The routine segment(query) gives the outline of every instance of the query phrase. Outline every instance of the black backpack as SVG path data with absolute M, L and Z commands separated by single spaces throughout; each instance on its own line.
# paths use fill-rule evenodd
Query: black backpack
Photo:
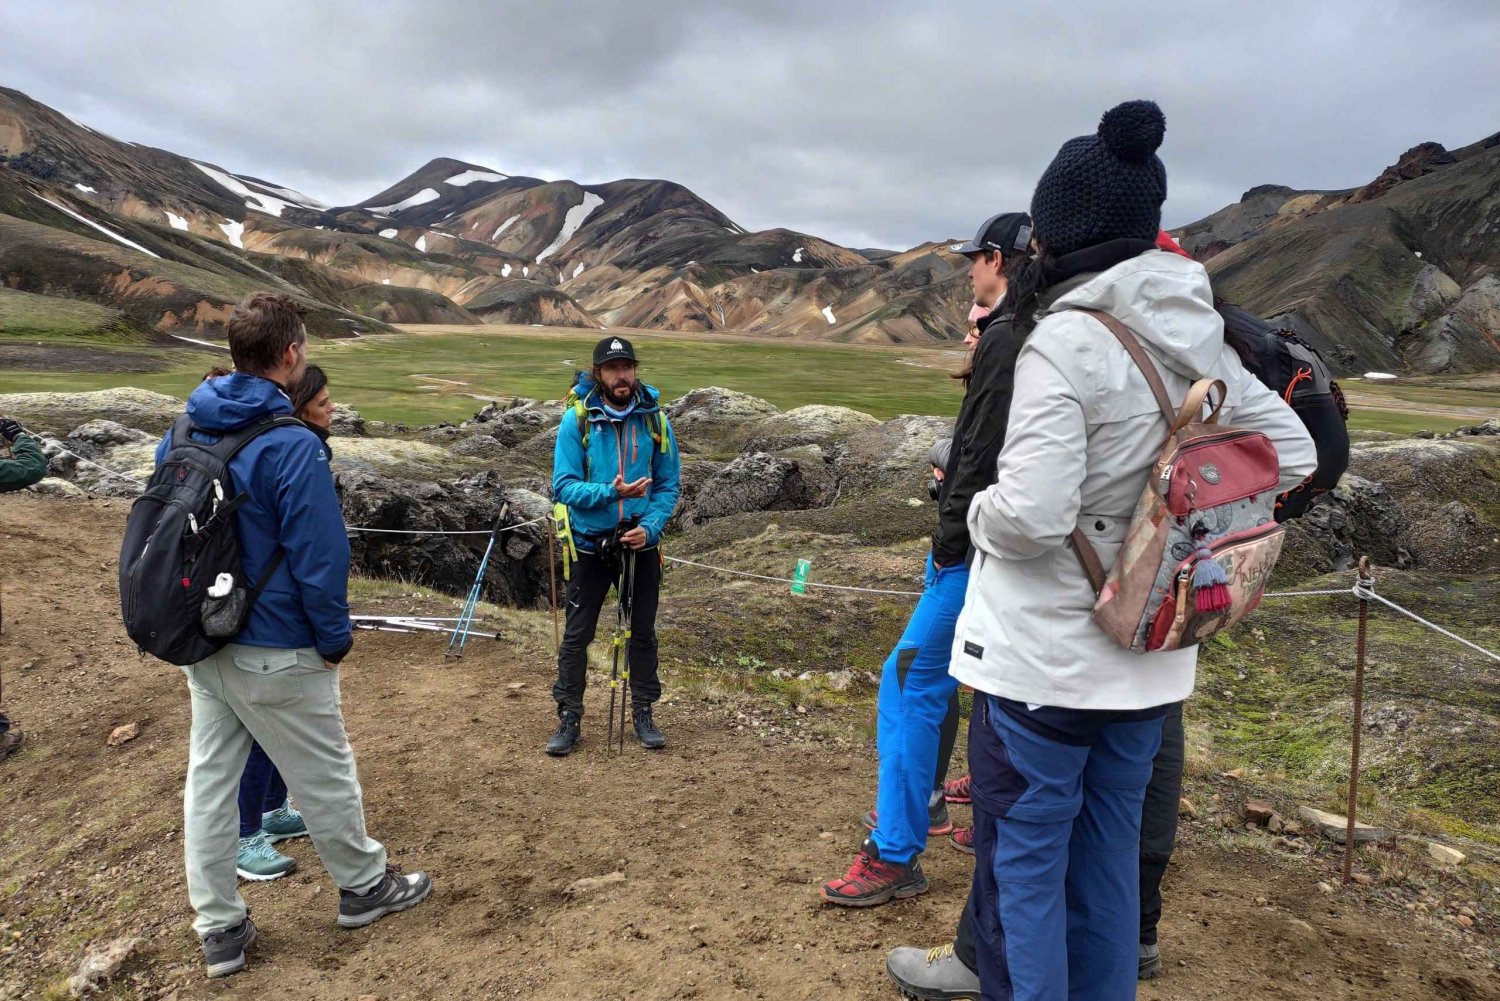
M 233 457 L 255 438 L 277 427 L 306 427 L 288 415 L 269 415 L 235 431 L 225 432 L 199 430 L 185 413 L 173 425 L 170 447 L 129 513 L 119 559 L 119 586 L 122 614 L 127 633 L 140 649 L 174 665 L 190 665 L 213 655 L 241 630 L 265 582 L 274 574 L 284 554 L 279 547 L 258 586 L 243 580 L 240 549 L 234 514 L 248 496 L 234 489 L 228 465 Z M 194 433 L 214 438 L 211 443 L 194 439 Z M 226 574 L 228 587 L 214 586 Z
M 1315 496 L 1333 489 L 1347 468 L 1349 456 L 1348 408 L 1343 394 L 1325 361 L 1313 346 L 1290 329 L 1279 328 L 1241 307 L 1215 298 L 1215 306 L 1225 323 L 1225 341 L 1236 351 L 1246 368 L 1297 412 L 1317 448 L 1318 467 L 1307 481 L 1278 499 L 1276 517 L 1278 522 L 1300 517 Z

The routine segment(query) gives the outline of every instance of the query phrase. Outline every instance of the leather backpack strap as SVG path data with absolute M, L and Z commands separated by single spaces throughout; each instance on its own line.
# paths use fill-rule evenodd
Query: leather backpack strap
M 1134 333 L 1130 329 L 1108 314 L 1097 310 L 1081 309 L 1077 310 L 1091 317 L 1106 327 L 1123 346 L 1145 378 L 1169 427 L 1175 427 L 1180 409 L 1173 404 L 1157 368 Z
M 1175 435 L 1189 424 L 1200 419 L 1200 415 L 1205 402 L 1209 402 L 1209 394 L 1217 392 L 1217 401 L 1213 402 L 1210 416 L 1203 423 L 1216 424 L 1219 413 L 1227 396 L 1227 386 L 1223 380 L 1205 378 L 1197 381 L 1190 387 L 1180 412 L 1171 423 L 1169 434 Z
M 1106 581 L 1106 572 L 1096 551 L 1082 530 L 1075 528 L 1070 537 L 1076 554 L 1096 597 L 1102 592 Z

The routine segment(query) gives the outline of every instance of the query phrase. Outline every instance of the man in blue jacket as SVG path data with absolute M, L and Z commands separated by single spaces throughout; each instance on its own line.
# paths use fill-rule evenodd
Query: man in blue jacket
M 559 429 L 554 455 L 553 498 L 566 508 L 576 554 L 566 592 L 567 617 L 553 693 L 561 724 L 545 748 L 554 757 L 569 754 L 578 742 L 586 675 L 587 649 L 594 636 L 600 611 L 611 587 L 619 585 L 622 573 L 621 546 L 634 550 L 629 650 L 630 690 L 635 734 L 646 749 L 665 747 L 665 738 L 654 722 L 652 708 L 661 695 L 655 627 L 662 563 L 657 545 L 679 497 L 680 457 L 656 389 L 638 382 L 636 354 L 629 340 L 607 336 L 595 346 L 592 371 L 581 375 Z
M 254 738 L 276 764 L 300 808 L 318 854 L 340 890 L 338 924 L 357 928 L 423 901 L 432 887 L 426 873 L 401 874 L 388 864 L 384 847 L 366 835 L 360 787 L 340 708 L 339 665 L 353 645 L 347 598 L 350 551 L 325 447 L 305 426 L 285 426 L 266 431 L 247 444 L 229 463 L 234 488 L 248 496 L 236 515 L 244 576 L 265 585 L 242 632 L 218 653 L 185 669 L 192 701 L 191 743 L 185 795 L 184 847 L 189 892 L 210 978 L 240 971 L 257 933 L 236 887 L 239 779 Z M 306 368 L 303 310 L 287 296 L 257 292 L 238 306 L 226 326 L 236 373 L 202 382 L 187 402 L 193 435 L 209 440 L 272 414 L 290 414 L 293 406 L 285 390 Z M 171 449 L 170 432 L 156 452 L 159 464 Z

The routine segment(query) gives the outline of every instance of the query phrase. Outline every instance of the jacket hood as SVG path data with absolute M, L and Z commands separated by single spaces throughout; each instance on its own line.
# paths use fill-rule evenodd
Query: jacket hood
M 277 384 L 266 379 L 241 373 L 233 374 L 202 382 L 189 397 L 186 412 L 196 426 L 213 431 L 228 431 L 237 429 L 268 414 L 291 413 L 293 408 L 289 397 Z
M 1212 289 L 1206 272 L 1200 263 L 1165 251 L 1149 251 L 1130 258 L 1067 289 L 1047 307 L 1047 313 L 1070 309 L 1092 309 L 1107 313 L 1131 329 L 1159 361 L 1178 374 L 1194 380 L 1207 376 L 1218 363 L 1224 347 L 1222 319 L 1214 308 Z

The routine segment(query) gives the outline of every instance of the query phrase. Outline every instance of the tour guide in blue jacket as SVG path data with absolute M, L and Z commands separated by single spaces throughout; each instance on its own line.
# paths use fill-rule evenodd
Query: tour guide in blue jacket
M 567 622 L 559 653 L 557 682 L 552 690 L 561 723 L 545 748 L 554 757 L 569 754 L 578 740 L 586 677 L 587 649 L 594 636 L 601 609 L 612 586 L 618 585 L 625 562 L 619 554 L 625 547 L 634 551 L 634 577 L 626 584 L 631 595 L 630 685 L 635 735 L 648 750 L 665 746 L 665 738 L 653 722 L 652 707 L 660 697 L 655 623 L 662 568 L 658 544 L 679 497 L 680 457 L 656 389 L 638 382 L 633 345 L 621 337 L 605 337 L 594 349 L 591 372 L 582 374 L 574 391 L 576 400 L 563 415 L 554 452 L 553 499 L 566 506 L 577 555 L 566 590 Z

